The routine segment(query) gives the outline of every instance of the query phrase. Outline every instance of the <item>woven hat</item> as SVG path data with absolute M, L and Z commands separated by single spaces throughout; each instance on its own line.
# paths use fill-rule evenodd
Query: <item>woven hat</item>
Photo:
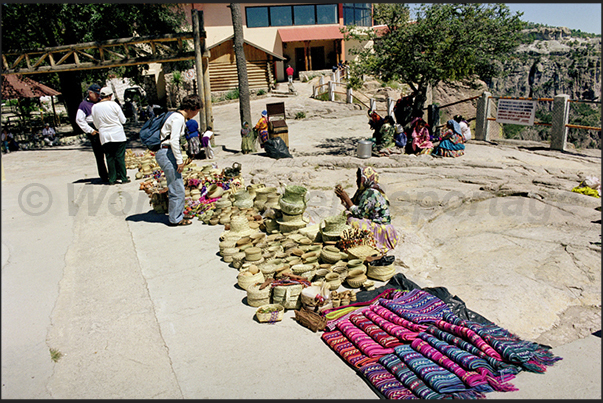
M 235 215 L 231 217 L 230 224 L 230 230 L 226 231 L 220 235 L 220 239 L 227 240 L 237 240 L 243 237 L 251 235 L 259 231 L 249 228 L 249 222 L 245 216 Z
M 347 224 L 347 217 L 343 214 L 337 214 L 337 215 L 325 218 L 319 225 L 319 231 L 321 234 L 323 241 L 331 241 L 339 239 L 341 236 L 342 232 L 348 229 L 351 229 L 351 226 Z
M 233 206 L 235 206 L 241 208 L 248 208 L 253 207 L 253 199 L 250 194 L 246 189 L 241 189 L 233 194 L 234 201 L 233 202 Z
M 224 196 L 217 201 L 216 200 L 215 207 L 221 209 L 228 207 L 232 205 L 232 202 L 228 199 L 229 198 Z
M 282 224 L 290 226 L 301 225 L 301 223 L 304 227 L 309 221 L 310 220 L 305 218 L 304 219 L 303 214 L 299 214 L 293 215 L 283 213 L 281 219 L 276 221 L 278 224 Z
M 212 184 L 208 189 L 207 193 L 206 194 L 206 198 L 208 199 L 221 197 L 224 193 L 224 189 L 216 184 Z

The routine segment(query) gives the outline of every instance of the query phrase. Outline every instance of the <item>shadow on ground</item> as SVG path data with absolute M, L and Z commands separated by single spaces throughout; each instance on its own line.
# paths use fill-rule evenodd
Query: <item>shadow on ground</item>
M 315 146 L 318 150 L 317 152 L 296 152 L 296 155 L 300 156 L 321 155 L 336 155 L 340 156 L 347 155 L 354 156 L 356 151 L 359 139 L 344 137 L 334 138 L 324 139 L 322 142 Z
M 157 223 L 167 225 L 169 225 L 169 219 L 167 214 L 159 214 L 153 210 L 149 210 L 149 211 L 145 213 L 135 214 L 126 217 L 126 221 L 139 222 Z

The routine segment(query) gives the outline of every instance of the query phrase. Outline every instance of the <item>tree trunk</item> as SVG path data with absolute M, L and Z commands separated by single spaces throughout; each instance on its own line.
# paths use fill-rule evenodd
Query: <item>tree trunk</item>
M 244 50 L 244 41 L 243 32 L 241 11 L 239 3 L 230 3 L 234 34 L 233 41 L 237 67 L 239 87 L 239 103 L 241 126 L 242 127 L 243 122 L 247 121 L 252 128 L 253 126 L 251 120 L 250 97 L 246 61 Z
M 61 92 L 64 100 L 68 116 L 68 120 L 73 129 L 74 133 L 82 133 L 82 131 L 75 121 L 77 111 L 80 103 L 84 99 L 84 94 L 81 89 L 81 84 L 79 72 L 75 72 L 66 72 L 58 73 L 59 76 Z

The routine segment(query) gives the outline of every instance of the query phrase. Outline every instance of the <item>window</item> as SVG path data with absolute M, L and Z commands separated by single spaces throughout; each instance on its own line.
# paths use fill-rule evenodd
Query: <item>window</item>
M 292 18 L 292 6 L 275 6 L 273 7 L 269 7 L 270 15 L 270 26 L 284 26 L 293 25 Z
M 336 4 L 325 4 L 323 5 L 316 5 L 316 13 L 317 19 L 316 24 L 334 24 L 338 23 L 338 9 Z
M 310 25 L 316 23 L 315 12 L 315 5 L 302 5 L 300 6 L 293 6 L 294 16 L 295 25 Z
M 246 24 L 248 28 L 257 27 L 265 27 L 269 26 L 268 7 L 247 7 L 246 10 Z
M 372 26 L 371 7 L 371 3 L 344 3 L 343 6 L 344 21 L 344 25 L 371 26 Z
M 307 25 L 324 24 L 338 24 L 338 8 L 337 4 L 319 4 L 311 5 L 277 6 L 269 6 L 245 7 L 246 17 L 246 24 L 248 28 L 260 27 L 277 26 Z M 352 8 L 351 20 L 355 20 L 354 12 L 354 8 Z M 365 3 L 369 5 L 368 14 L 370 21 L 370 3 Z

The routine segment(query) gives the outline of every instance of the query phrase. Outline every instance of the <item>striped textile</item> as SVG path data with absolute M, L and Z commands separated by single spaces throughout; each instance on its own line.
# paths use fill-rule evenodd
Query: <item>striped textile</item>
M 334 331 L 332 332 L 324 332 L 321 338 L 341 357 L 354 367 L 360 367 L 368 363 L 376 361 L 376 359 L 372 359 L 366 356 L 359 350 L 339 331 Z
M 324 332 L 322 339 L 343 359 L 356 369 L 363 378 L 389 399 L 421 398 L 426 399 L 477 399 L 484 398 L 486 393 L 494 391 L 510 391 L 517 390 L 510 382 L 519 371 L 543 372 L 561 358 L 536 343 L 525 341 L 499 326 L 468 321 L 458 318 L 442 300 L 420 289 L 381 295 L 366 306 L 349 312 L 334 322 L 335 330 Z
M 394 348 L 387 348 L 382 346 L 348 320 L 338 323 L 337 327 L 361 352 L 369 357 L 378 357 L 382 355 L 392 353 Z
M 442 319 L 444 313 L 453 314 L 451 309 L 440 299 L 420 289 L 414 289 L 409 291 L 399 299 L 391 300 L 380 299 L 379 304 L 407 320 L 418 324 L 431 323 L 438 319 Z
M 403 345 L 395 348 L 395 354 L 418 376 L 431 388 L 438 393 L 449 393 L 466 391 L 467 389 L 459 377 L 447 370 L 443 368 L 408 345 Z
M 563 358 L 556 357 L 548 350 L 533 342 L 521 340 L 520 338 L 506 330 L 494 324 L 484 324 L 463 320 L 455 316 L 445 316 L 446 320 L 458 325 L 469 328 L 477 333 L 499 353 L 505 360 L 519 365 L 528 371 L 541 373 L 546 371 L 546 367 Z
M 398 340 L 403 341 L 410 341 L 414 339 L 421 333 L 410 330 L 403 326 L 395 324 L 385 319 L 381 316 L 376 313 L 372 310 L 366 310 L 364 313 L 365 316 L 378 326 L 383 329 L 389 334 Z
M 388 399 L 417 399 L 417 396 L 398 381 L 395 376 L 391 374 L 389 370 L 379 363 L 371 363 L 360 368 L 361 375 L 365 378 L 383 394 Z
M 391 335 L 373 322 L 365 316 L 364 312 L 356 314 L 350 316 L 350 321 L 374 340 L 382 346 L 388 348 L 392 348 L 397 346 L 403 344 L 400 340 L 395 337 Z

